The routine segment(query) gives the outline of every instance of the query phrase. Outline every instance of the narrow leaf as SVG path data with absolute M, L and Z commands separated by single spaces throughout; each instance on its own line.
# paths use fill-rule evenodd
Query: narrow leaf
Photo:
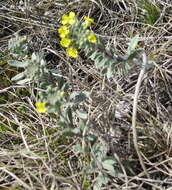
M 95 50 L 88 50 L 88 52 L 86 52 L 87 57 L 90 57 L 94 52 L 95 54 Z
M 72 111 L 70 107 L 69 107 L 67 111 L 67 114 L 70 122 L 73 126 L 73 120 Z
M 130 55 L 135 49 L 139 41 L 139 35 L 137 35 L 133 38 L 132 38 L 130 42 L 127 50 L 127 54 Z
M 98 57 L 102 55 L 101 54 L 95 51 L 91 56 L 88 57 L 93 60 L 94 60 Z
M 109 62 L 108 58 L 104 58 L 104 59 L 100 61 L 97 65 L 97 68 L 101 68 L 108 64 Z
M 113 76 L 113 74 L 112 67 L 110 65 L 107 69 L 107 73 L 106 74 L 108 79 Z
M 16 83 L 19 84 L 24 84 L 32 80 L 28 78 L 25 79 L 21 80 Z
M 72 137 L 76 135 L 72 130 L 65 130 L 62 132 L 62 136 L 65 136 Z
M 11 78 L 13 79 L 10 80 L 14 81 L 22 79 L 25 75 L 25 72 L 22 72 L 18 74 Z
M 83 131 L 86 125 L 86 120 L 80 119 L 79 123 L 79 127 L 81 131 Z
M 86 94 L 81 92 L 81 93 L 76 96 L 74 102 L 74 103 L 78 104 L 82 102 L 87 99 L 87 98 Z
M 8 60 L 8 64 L 15 67 L 25 68 L 26 67 L 30 64 L 29 63 L 28 61 L 23 62 L 14 60 L 10 60 L 9 62 Z

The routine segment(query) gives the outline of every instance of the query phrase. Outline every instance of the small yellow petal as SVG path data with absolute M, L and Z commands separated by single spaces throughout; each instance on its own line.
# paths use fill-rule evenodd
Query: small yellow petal
M 69 16 L 70 18 L 74 18 L 75 16 L 75 12 L 71 11 L 69 14 Z
M 86 16 L 84 16 L 84 18 L 85 22 L 83 23 L 86 27 L 91 26 L 89 25 L 96 23 L 93 21 L 95 20 Z
M 72 25 L 75 23 L 75 18 L 74 20 L 73 18 L 69 20 L 68 23 Z

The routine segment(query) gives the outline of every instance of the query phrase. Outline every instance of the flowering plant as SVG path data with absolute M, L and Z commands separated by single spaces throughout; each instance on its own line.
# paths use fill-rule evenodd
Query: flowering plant
M 9 49 L 14 57 L 19 60 L 10 60 L 9 64 L 16 67 L 23 68 L 23 71 L 12 78 L 13 81 L 17 81 L 18 84 L 31 83 L 32 87 L 36 86 L 34 93 L 36 96 L 35 110 L 39 113 L 53 113 L 56 117 L 55 121 L 57 126 L 65 129 L 64 131 L 60 131 L 63 136 L 67 136 L 76 137 L 81 140 L 74 148 L 76 152 L 84 153 L 87 157 L 89 154 L 90 160 L 89 165 L 83 173 L 93 173 L 97 172 L 97 178 L 94 185 L 94 189 L 100 189 L 102 185 L 108 183 L 109 180 L 108 175 L 116 177 L 116 171 L 114 171 L 114 165 L 116 162 L 111 158 L 107 158 L 107 148 L 104 144 L 98 143 L 98 134 L 93 134 L 90 136 L 86 134 L 89 118 L 87 121 L 87 113 L 80 110 L 79 104 L 89 97 L 89 92 L 77 92 L 69 90 L 68 86 L 63 77 L 55 74 L 61 70 L 53 69 L 48 69 L 46 66 L 46 62 L 41 54 L 37 53 L 28 54 L 27 39 L 25 36 L 21 38 L 17 36 L 16 38 L 10 40 L 9 45 Z M 77 58 L 79 49 L 85 52 L 88 58 L 94 61 L 97 68 L 100 69 L 105 76 L 110 77 L 114 76 L 116 69 L 120 63 L 126 63 L 120 65 L 127 66 L 128 61 L 134 58 L 139 63 L 138 52 L 135 51 L 138 41 L 138 36 L 132 39 L 127 51 L 127 55 L 121 56 L 116 55 L 113 48 L 107 49 L 104 44 L 89 28 L 92 24 L 95 24 L 94 20 L 86 16 L 83 17 L 84 21 L 82 22 L 78 20 L 74 12 L 73 11 L 68 14 L 63 14 L 61 21 L 62 26 L 58 30 L 58 34 L 60 38 L 60 45 L 65 48 L 67 56 L 73 58 Z

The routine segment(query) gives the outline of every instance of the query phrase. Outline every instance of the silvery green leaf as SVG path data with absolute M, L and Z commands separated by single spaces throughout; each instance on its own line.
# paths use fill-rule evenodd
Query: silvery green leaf
M 79 123 L 79 127 L 81 131 L 83 131 L 86 125 L 86 121 L 82 119 L 80 119 Z
M 94 60 L 98 57 L 101 56 L 101 53 L 99 53 L 95 51 L 91 56 L 88 57 L 92 60 Z
M 93 190 L 101 190 L 101 186 L 104 184 L 107 184 L 109 180 L 108 177 L 107 177 L 101 173 L 100 173 L 96 179 L 96 182 L 93 187 Z
M 90 92 L 88 91 L 82 91 L 82 92 L 88 99 L 90 96 Z
M 82 148 L 80 144 L 77 144 L 73 146 L 74 151 L 78 152 L 82 152 Z
M 111 159 L 108 159 L 102 162 L 102 164 L 103 168 L 111 172 L 111 173 L 115 173 L 114 166 L 112 165 L 116 162 L 115 161 Z
M 76 112 L 78 116 L 82 119 L 87 119 L 87 113 L 86 112 L 77 110 Z
M 89 151 L 88 147 L 86 146 L 82 147 L 80 144 L 77 144 L 73 146 L 74 151 L 77 152 L 84 153 L 88 153 Z
M 87 99 L 87 95 L 85 93 L 81 92 L 81 93 L 75 96 L 75 98 L 74 103 L 78 104 L 82 102 Z
M 101 182 L 97 183 L 99 182 L 96 182 L 93 187 L 93 190 L 101 190 L 102 183 Z
M 102 183 L 103 184 L 107 184 L 109 182 L 109 178 L 105 175 L 101 173 L 100 173 L 96 179 L 98 181 Z
M 108 63 L 109 60 L 107 60 L 109 59 L 103 56 L 100 56 L 99 59 L 96 59 L 95 62 L 96 67 L 99 68 L 103 67 L 106 63 Z
M 70 99 L 73 99 L 80 93 L 75 91 L 70 94 Z
M 53 113 L 57 111 L 59 109 L 55 106 L 53 106 L 51 105 L 48 109 L 49 114 L 50 113 Z
M 73 117 L 71 108 L 69 107 L 67 110 L 67 115 L 69 120 L 72 125 L 73 123 Z
M 107 73 L 106 74 L 108 79 L 113 76 L 113 71 L 111 66 L 110 65 L 107 69 Z
M 74 103 L 72 102 L 66 102 L 68 103 L 64 103 L 63 105 L 65 108 L 74 106 Z
M 72 137 L 76 136 L 76 133 L 71 130 L 72 129 L 68 129 L 63 131 L 62 131 L 61 135 L 64 136 Z
M 22 72 L 18 74 L 11 78 L 13 79 L 10 80 L 14 81 L 22 79 L 25 75 L 25 72 Z
M 32 80 L 28 78 L 25 79 L 21 80 L 16 83 L 19 84 L 24 84 Z
M 79 127 L 75 127 L 77 128 L 72 129 L 72 132 L 75 134 L 80 134 L 81 132 L 80 128 Z
M 90 50 L 92 51 L 88 50 L 90 51 L 86 52 L 86 54 L 89 58 L 94 52 L 95 54 L 95 50 Z
M 107 147 L 105 147 L 105 145 L 99 143 L 95 143 L 92 148 L 92 152 L 95 156 L 98 161 L 101 162 L 102 160 L 105 156 L 107 151 Z
M 107 165 L 105 164 L 112 165 L 116 163 L 116 161 L 112 159 L 108 159 L 107 157 L 107 159 L 103 161 L 103 164 Z
M 36 52 L 32 53 L 32 61 L 38 60 L 37 59 L 37 55 L 34 53 Z
M 135 50 L 137 45 L 139 41 L 139 35 L 137 35 L 133 38 L 132 38 L 130 42 L 127 50 L 127 54 L 129 55 Z
M 61 70 L 57 69 L 51 69 L 50 72 L 54 75 L 60 74 L 61 72 Z
M 23 62 L 14 60 L 10 60 L 9 62 L 8 60 L 8 64 L 15 67 L 25 68 L 26 67 L 30 64 L 29 63 L 28 61 Z

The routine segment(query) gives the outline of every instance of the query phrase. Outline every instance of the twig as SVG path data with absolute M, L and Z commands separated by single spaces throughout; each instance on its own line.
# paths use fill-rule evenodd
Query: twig
M 133 140 L 135 149 L 139 158 L 140 163 L 145 174 L 146 174 L 147 178 L 150 178 L 141 155 L 140 152 L 137 139 L 136 123 L 137 109 L 138 101 L 139 91 L 141 84 L 143 78 L 145 73 L 147 62 L 147 57 L 145 53 L 144 52 L 142 56 L 143 64 L 139 75 L 135 89 L 134 99 L 133 104 L 132 123 Z
M 32 190 L 32 188 L 24 182 L 14 174 L 4 167 L 0 167 L 0 171 L 1 170 L 8 174 L 13 178 L 21 185 L 26 189 L 31 190 Z

